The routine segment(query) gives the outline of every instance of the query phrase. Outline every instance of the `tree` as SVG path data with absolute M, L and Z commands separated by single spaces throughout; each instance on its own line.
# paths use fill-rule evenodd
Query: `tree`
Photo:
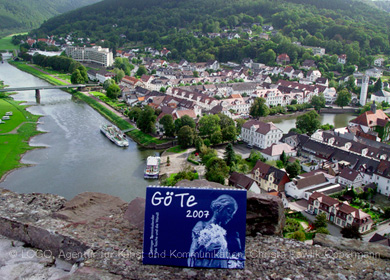
M 210 159 L 206 167 L 206 173 L 205 175 L 207 180 L 223 184 L 225 183 L 225 178 L 228 176 L 229 172 L 229 168 L 224 160 L 217 157 L 213 157 L 215 158 Z
M 197 136 L 194 141 L 194 144 L 197 152 L 200 152 L 202 147 L 203 145 L 204 147 L 204 144 L 203 139 L 199 136 Z
M 221 128 L 224 128 L 230 126 L 234 126 L 234 122 L 233 119 L 228 116 L 224 114 L 220 114 L 222 113 L 218 114 L 219 120 L 219 124 Z
M 320 121 L 319 120 L 319 116 L 317 112 L 314 110 L 297 117 L 296 124 L 296 128 L 303 132 L 303 133 L 307 133 L 309 135 L 313 134 L 321 125 Z
M 270 111 L 268 107 L 265 103 L 266 103 L 266 100 L 263 98 L 256 98 L 250 109 L 250 115 L 256 118 L 257 117 L 263 117 L 268 115 Z
M 337 97 L 335 101 L 335 104 L 343 108 L 343 107 L 348 105 L 351 101 L 352 96 L 350 92 L 346 89 L 341 89 L 343 90 L 339 91 Z
M 125 72 L 121 69 L 117 68 L 114 68 L 113 72 L 116 74 L 115 79 L 116 83 L 120 83 L 120 82 L 123 78 L 125 76 Z
M 222 129 L 222 137 L 224 141 L 233 141 L 235 140 L 237 135 L 235 126 L 233 124 Z
M 315 109 L 315 110 L 319 111 L 320 109 L 325 107 L 325 105 L 326 101 L 323 93 L 318 94 L 320 95 L 316 95 L 312 97 L 311 102 L 311 103 Z
M 129 119 L 135 121 L 135 122 L 137 121 L 139 116 L 142 111 L 140 108 L 135 106 L 136 107 L 133 107 L 129 110 L 128 115 Z
M 236 161 L 236 155 L 234 151 L 233 146 L 230 142 L 226 147 L 225 150 L 224 157 L 225 163 L 226 161 L 227 166 L 232 167 L 233 165 Z
M 286 168 L 286 172 L 288 173 L 290 178 L 294 178 L 298 175 L 299 175 L 301 171 L 301 167 L 298 161 L 295 161 L 295 162 L 287 164 Z
M 121 91 L 118 85 L 114 83 L 110 85 L 107 89 L 106 93 L 107 97 L 108 97 L 112 99 L 114 99 L 118 98 L 121 93 Z
M 187 125 L 194 129 L 196 125 L 194 120 L 190 117 L 187 115 L 185 115 L 180 118 L 175 120 L 174 125 L 175 123 L 175 129 L 177 133 L 180 129 L 182 127 L 186 125 Z
M 115 83 L 116 82 L 112 79 L 108 79 L 104 81 L 103 85 L 103 89 L 106 90 L 107 90 L 109 86 Z
M 385 219 L 390 218 L 390 207 L 385 207 L 384 210 L 384 217 L 387 218 Z
M 155 114 L 153 108 L 149 107 L 150 106 L 145 106 L 139 115 L 137 122 L 137 126 L 142 132 L 147 133 L 151 133 L 155 132 L 155 124 L 157 116 Z
M 223 133 L 219 130 L 216 131 L 211 135 L 210 140 L 213 145 L 215 145 L 221 143 L 223 139 L 222 134 Z
M 140 77 L 145 74 L 147 74 L 147 69 L 144 67 L 146 66 L 140 65 L 136 73 L 136 76 Z
M 200 135 L 205 136 L 209 136 L 213 134 L 214 132 L 222 130 L 221 129 L 219 125 L 220 118 L 216 115 L 207 115 L 205 116 L 204 116 L 199 120 L 198 127 Z
M 175 133 L 175 128 L 172 115 L 164 115 L 160 120 L 160 124 L 162 124 L 164 129 L 164 132 L 165 136 L 169 137 L 173 137 Z
M 283 164 L 284 167 L 287 163 L 287 157 L 284 151 L 283 151 L 280 157 L 280 159 Z
M 325 227 L 320 227 L 316 229 L 316 233 L 330 234 L 329 230 Z
M 82 76 L 84 81 L 82 82 L 84 83 L 88 82 L 89 79 L 88 76 L 86 67 L 82 65 L 81 64 L 78 68 L 78 69 L 80 72 L 81 76 Z
M 291 234 L 291 238 L 299 241 L 304 241 L 306 238 L 305 233 L 303 231 L 299 230 L 300 231 L 296 231 Z
M 187 125 L 182 127 L 181 127 L 179 131 L 178 132 L 178 141 L 179 145 L 183 148 L 186 148 L 192 146 L 194 141 L 195 136 L 194 135 L 194 130 L 190 127 Z
M 239 118 L 239 119 L 234 120 L 236 121 L 236 131 L 239 136 L 241 133 L 241 131 L 243 124 L 247 121 L 244 119 Z
M 346 227 L 342 228 L 340 232 L 344 238 L 357 239 L 362 239 L 362 238 L 361 234 L 359 230 L 359 226 L 357 225 L 347 225 Z
M 322 214 L 318 214 L 315 218 L 315 220 L 313 224 L 317 229 L 320 228 L 327 228 L 327 221 L 326 214 L 324 213 L 320 213 Z
M 381 78 L 378 78 L 378 79 L 374 85 L 373 90 L 374 93 L 378 91 L 382 90 L 383 83 L 382 82 Z
M 82 84 L 84 83 L 84 79 L 79 70 L 80 69 L 77 69 L 72 73 L 71 78 L 71 83 L 74 84 Z

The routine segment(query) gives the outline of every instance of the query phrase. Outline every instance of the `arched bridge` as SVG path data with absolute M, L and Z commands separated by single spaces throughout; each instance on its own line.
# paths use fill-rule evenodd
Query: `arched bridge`
M 89 87 L 98 86 L 98 84 L 69 84 L 71 85 L 53 86 L 43 86 L 23 87 L 11 87 L 0 89 L 0 92 L 7 92 L 24 91 L 35 90 L 35 95 L 37 103 L 40 103 L 40 90 L 49 89 L 63 89 L 76 88 L 80 90 L 85 87 Z

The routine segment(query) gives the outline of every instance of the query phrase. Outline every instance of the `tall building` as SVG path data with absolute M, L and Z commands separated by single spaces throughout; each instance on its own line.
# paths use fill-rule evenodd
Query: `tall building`
M 84 47 L 68 46 L 65 51 L 67 55 L 71 57 L 77 61 L 88 62 L 93 62 L 101 65 L 107 67 L 112 66 L 114 61 L 112 52 L 110 52 L 108 48 L 103 48 L 99 46 L 89 47 Z
M 364 74 L 362 81 L 361 91 L 360 96 L 360 105 L 363 106 L 366 104 L 367 96 L 368 87 L 369 81 L 369 76 L 365 75 Z

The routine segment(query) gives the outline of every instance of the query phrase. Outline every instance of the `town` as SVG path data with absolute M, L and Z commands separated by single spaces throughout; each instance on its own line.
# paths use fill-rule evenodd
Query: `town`
M 127 109 L 120 109 L 141 130 L 161 139 L 174 140 L 181 148 L 195 147 L 180 172 L 186 179 L 193 169 L 206 179 L 259 193 L 266 193 L 280 197 L 285 208 L 300 211 L 313 223 L 313 215 L 324 213 L 327 220 L 339 228 L 356 228 L 359 234 L 370 232 L 390 213 L 385 199 L 390 197 L 390 173 L 389 118 L 381 108 L 387 108 L 390 101 L 390 92 L 386 91 L 388 83 L 382 81 L 385 60 L 382 56 L 372 62 L 374 67 L 359 73 L 356 65 L 352 75 L 344 76 L 334 71 L 331 76 L 322 74 L 317 65 L 318 58 L 327 56 L 324 48 L 302 46 L 310 51 L 316 59 L 306 59 L 299 65 L 291 66 L 289 55 L 285 53 L 276 56 L 272 67 L 246 58 L 239 64 L 233 62 L 221 63 L 215 60 L 204 62 L 191 63 L 183 59 L 178 63 L 169 60 L 170 51 L 165 48 L 158 50 L 149 47 L 144 49 L 117 50 L 115 59 L 110 49 L 92 45 L 88 47 L 74 46 L 70 34 L 66 39 L 64 54 L 88 67 L 87 76 L 90 81 L 100 83 L 110 97 L 127 105 Z M 364 106 L 361 114 L 349 121 L 346 127 L 320 126 L 316 123 L 312 129 L 309 123 L 318 116 L 310 106 L 319 111 L 323 108 L 351 106 L 352 112 L 358 111 L 358 106 Z M 274 123 L 259 121 L 270 113 L 276 116 L 306 110 L 307 119 L 301 116 L 304 124 L 285 134 Z M 56 45 L 52 37 L 48 39 L 29 40 L 25 41 L 31 48 L 41 42 L 50 45 Z M 218 157 L 211 147 L 218 148 L 222 143 L 226 148 L 224 160 Z M 332 58 L 340 66 L 347 64 L 348 57 L 344 54 Z M 28 59 L 36 63 L 40 55 L 32 50 Z M 382 198 L 384 205 L 373 204 L 373 196 Z M 166 155 L 160 164 L 169 166 L 172 161 Z M 116 86 L 116 93 L 109 95 L 111 84 Z M 236 143 L 230 151 L 226 144 L 230 142 Z M 169 168 L 164 168 L 168 177 L 176 174 L 170 174 Z M 218 34 L 207 34 L 210 38 L 224 35 Z M 206 171 L 200 167 L 198 163 L 204 163 Z M 264 26 L 268 30 L 273 30 L 272 26 Z M 239 142 L 245 143 L 237 150 Z M 85 40 L 77 37 L 76 42 Z M 244 156 L 250 163 L 243 161 Z

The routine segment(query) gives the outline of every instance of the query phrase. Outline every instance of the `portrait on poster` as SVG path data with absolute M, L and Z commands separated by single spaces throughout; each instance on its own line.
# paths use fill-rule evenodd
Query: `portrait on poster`
M 245 261 L 246 190 L 231 189 L 213 189 L 166 187 L 151 187 L 147 187 L 146 200 L 143 259 L 143 264 L 153 264 L 195 267 L 220 268 L 243 269 Z

